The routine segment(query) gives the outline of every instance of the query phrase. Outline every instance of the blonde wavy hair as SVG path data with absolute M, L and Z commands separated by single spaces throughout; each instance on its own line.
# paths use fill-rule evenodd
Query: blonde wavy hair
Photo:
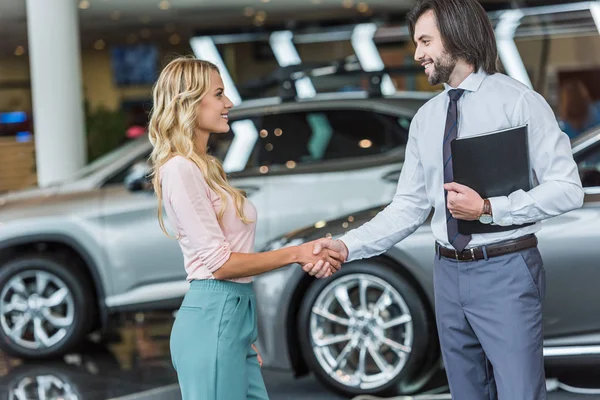
M 165 227 L 162 210 L 163 206 L 162 193 L 159 170 L 173 156 L 179 155 L 193 161 L 201 171 L 209 187 L 220 196 L 222 206 L 217 215 L 217 221 L 221 224 L 227 205 L 226 192 L 232 197 L 238 217 L 245 223 L 252 222 L 244 215 L 244 206 L 245 198 L 242 192 L 229 184 L 221 163 L 214 157 L 198 149 L 195 145 L 197 122 L 196 110 L 198 105 L 211 87 L 211 71 L 219 72 L 217 66 L 209 62 L 189 57 L 181 57 L 173 60 L 163 69 L 153 89 L 153 107 L 149 124 L 149 138 L 153 148 L 150 156 L 152 181 L 158 200 L 158 216 L 159 224 L 164 233 L 170 236 Z

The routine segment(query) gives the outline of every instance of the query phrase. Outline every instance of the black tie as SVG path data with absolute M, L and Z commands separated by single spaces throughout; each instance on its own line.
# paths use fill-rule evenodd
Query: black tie
M 458 129 L 457 106 L 458 101 L 464 92 L 462 89 L 455 89 L 448 92 L 450 99 L 445 127 L 443 148 L 444 170 L 444 183 L 448 183 L 453 181 L 453 174 L 451 150 L 450 144 L 457 136 Z M 447 221 L 447 230 L 449 243 L 458 251 L 463 251 L 466 246 L 471 240 L 471 235 L 465 235 L 458 232 L 458 227 L 457 220 L 451 214 L 447 207 L 447 192 L 445 191 L 445 201 Z

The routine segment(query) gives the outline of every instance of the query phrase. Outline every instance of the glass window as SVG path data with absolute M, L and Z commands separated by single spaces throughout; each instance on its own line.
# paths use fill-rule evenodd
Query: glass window
M 227 172 L 234 172 L 257 168 L 260 166 L 259 161 L 256 155 L 260 140 L 256 139 L 259 134 L 261 121 L 259 117 L 254 118 L 246 118 L 239 120 L 232 120 L 230 123 L 231 128 L 229 132 L 225 133 L 215 133 L 211 134 L 208 144 L 208 152 L 220 160 Z M 236 135 L 239 137 L 236 145 L 232 146 Z
M 395 117 L 368 111 L 354 110 L 328 110 L 324 111 L 288 113 L 264 116 L 259 142 L 258 155 L 260 165 L 305 164 L 340 159 L 364 157 L 384 153 L 406 144 L 408 137 L 408 119 Z
M 150 164 L 148 159 L 149 159 L 150 154 L 149 152 L 136 159 L 124 168 L 115 174 L 106 181 L 103 185 L 123 184 L 126 178 L 129 174 L 131 172 L 131 168 L 135 165 L 139 163 L 146 162 L 148 165 L 148 169 L 150 168 Z
M 600 144 L 597 143 L 593 148 L 586 152 L 578 161 L 578 167 L 583 186 L 584 187 L 600 187 Z

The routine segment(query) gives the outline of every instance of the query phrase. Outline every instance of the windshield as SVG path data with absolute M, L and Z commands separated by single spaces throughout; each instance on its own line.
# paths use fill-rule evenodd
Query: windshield
M 125 157 L 137 148 L 139 148 L 141 141 L 147 141 L 148 137 L 143 137 L 125 144 L 109 152 L 93 161 L 76 172 L 69 180 L 70 181 L 82 179 L 90 176 Z

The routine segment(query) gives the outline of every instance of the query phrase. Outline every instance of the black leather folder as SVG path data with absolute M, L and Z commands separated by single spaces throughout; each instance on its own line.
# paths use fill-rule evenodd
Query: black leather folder
M 522 126 L 477 135 L 458 138 L 452 141 L 451 146 L 454 181 L 474 189 L 483 199 L 498 196 L 506 196 L 520 189 L 526 191 L 532 190 L 533 184 L 529 155 L 528 136 L 527 124 Z M 483 224 L 478 221 L 470 221 L 458 220 L 458 232 L 465 234 L 498 232 L 515 229 L 526 225 L 513 226 L 502 226 L 491 224 Z

